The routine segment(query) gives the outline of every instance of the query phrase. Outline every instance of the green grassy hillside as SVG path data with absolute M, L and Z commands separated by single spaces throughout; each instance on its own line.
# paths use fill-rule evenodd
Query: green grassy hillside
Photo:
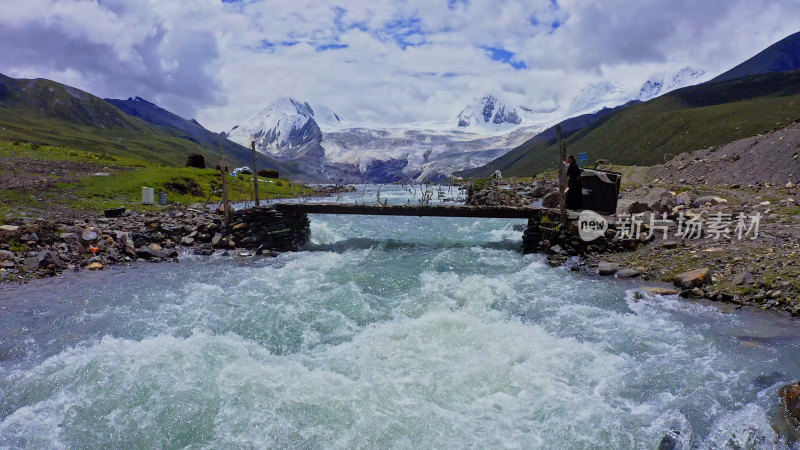
M 779 128 L 800 119 L 800 71 L 794 71 L 749 77 L 721 83 L 699 85 L 678 90 L 642 104 L 635 105 L 599 120 L 588 127 L 566 136 L 568 153 L 588 152 L 590 160 L 606 159 L 616 164 L 631 165 L 653 165 L 664 161 L 665 155 L 681 153 L 719 145 Z M 557 144 L 553 138 L 543 142 L 523 145 L 482 167 L 455 174 L 464 177 L 485 177 L 500 169 L 504 176 L 530 176 L 554 167 L 558 152 Z
M 156 125 L 126 114 L 108 102 L 78 89 L 49 80 L 39 79 L 14 79 L 0 74 L 0 140 L 15 142 L 32 142 L 40 145 L 63 146 L 94 152 L 142 160 L 174 166 L 183 166 L 189 154 L 198 153 L 204 155 L 207 165 L 212 167 L 220 162 L 218 145 L 202 145 L 181 137 L 184 133 L 172 128 Z M 250 150 L 231 142 L 226 148 L 226 163 L 231 166 L 252 165 Z M 259 168 L 277 169 L 284 176 L 293 177 L 300 173 L 290 166 L 279 163 L 264 155 L 259 155 Z
M 10 216 L 50 216 L 54 215 L 79 216 L 85 213 L 98 213 L 104 209 L 121 206 L 135 210 L 157 209 L 158 206 L 141 205 L 141 187 L 150 187 L 167 193 L 169 202 L 187 205 L 209 201 L 213 204 L 220 201 L 221 176 L 217 170 L 167 166 L 152 162 L 67 147 L 54 147 L 0 141 L 0 221 Z M 260 199 L 287 198 L 310 195 L 314 192 L 308 187 L 285 180 L 260 179 L 259 189 Z M 248 201 L 253 199 L 252 175 L 240 175 L 236 177 L 229 176 L 229 198 L 233 201 Z

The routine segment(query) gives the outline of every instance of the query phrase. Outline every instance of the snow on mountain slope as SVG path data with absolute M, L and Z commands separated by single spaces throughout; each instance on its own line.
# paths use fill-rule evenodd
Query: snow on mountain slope
M 529 114 L 525 109 L 511 105 L 507 102 L 502 101 L 493 95 L 487 95 L 480 98 L 476 98 L 459 113 L 456 119 L 456 126 L 460 129 L 464 129 L 476 132 L 489 132 L 508 131 L 513 129 L 522 124 Z
M 675 73 L 668 74 L 663 73 L 654 75 L 646 82 L 642 86 L 639 92 L 638 100 L 642 101 L 646 101 L 674 90 L 696 84 L 707 77 L 705 71 L 701 69 L 694 69 L 690 67 L 685 67 Z
M 480 166 L 518 146 L 545 129 L 570 118 L 627 103 L 632 100 L 646 100 L 697 82 L 705 76 L 705 71 L 686 67 L 674 73 L 654 75 L 642 85 L 623 85 L 605 81 L 587 85 L 567 104 L 555 109 L 538 109 L 513 104 L 497 95 L 486 95 L 475 99 L 464 107 L 452 121 L 409 124 L 393 127 L 378 126 L 368 127 L 348 126 L 330 109 L 289 98 L 280 99 L 233 129 L 227 137 L 246 146 L 255 138 L 259 151 L 297 164 L 333 181 L 348 182 L 378 182 L 438 180 L 458 171 Z
M 251 141 L 255 139 L 257 150 L 263 153 L 272 155 L 281 159 L 291 159 L 297 156 L 297 149 L 322 138 L 322 132 L 316 120 L 315 112 L 307 102 L 303 102 L 290 98 L 283 98 L 274 102 L 264 109 L 248 119 L 240 125 L 234 127 L 228 134 L 228 138 L 245 146 L 249 146 Z M 336 114 L 327 109 L 323 109 L 318 118 L 328 127 L 332 127 L 341 120 Z
M 626 103 L 632 100 L 646 101 L 665 94 L 673 90 L 697 84 L 707 78 L 705 70 L 685 67 L 673 73 L 659 73 L 652 76 L 645 82 L 641 86 L 637 87 L 605 81 L 588 85 L 582 89 L 579 93 L 570 103 L 564 118 L 595 112 L 605 107 L 615 107 Z

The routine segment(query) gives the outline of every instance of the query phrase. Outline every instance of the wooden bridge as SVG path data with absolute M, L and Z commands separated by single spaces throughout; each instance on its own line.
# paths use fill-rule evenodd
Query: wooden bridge
M 497 218 L 520 219 L 538 219 L 546 215 L 550 215 L 557 220 L 559 214 L 557 209 L 508 207 L 504 206 L 433 206 L 411 205 L 370 205 L 327 203 L 279 203 L 272 206 L 279 212 L 292 215 L 305 214 L 369 215 L 393 216 L 444 217 Z

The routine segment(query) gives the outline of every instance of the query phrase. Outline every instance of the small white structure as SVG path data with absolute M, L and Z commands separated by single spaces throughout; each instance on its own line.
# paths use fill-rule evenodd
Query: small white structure
M 495 179 L 502 179 L 502 175 L 500 170 L 496 170 L 492 176 Z
M 142 187 L 142 204 L 149 205 L 153 205 L 155 202 L 154 188 L 148 187 Z

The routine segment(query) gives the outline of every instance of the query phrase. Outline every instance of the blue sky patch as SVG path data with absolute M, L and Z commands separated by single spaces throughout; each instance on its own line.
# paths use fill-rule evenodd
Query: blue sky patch
M 516 70 L 526 69 L 527 65 L 523 61 L 519 61 L 514 59 L 515 53 L 507 50 L 501 47 L 492 47 L 487 46 L 483 47 L 487 54 L 492 60 L 502 62 L 508 64 Z
M 404 50 L 409 47 L 423 45 L 426 41 L 425 35 L 421 29 L 421 19 L 417 18 L 403 18 L 395 20 L 386 23 L 385 26 L 381 32 L 389 36 Z

